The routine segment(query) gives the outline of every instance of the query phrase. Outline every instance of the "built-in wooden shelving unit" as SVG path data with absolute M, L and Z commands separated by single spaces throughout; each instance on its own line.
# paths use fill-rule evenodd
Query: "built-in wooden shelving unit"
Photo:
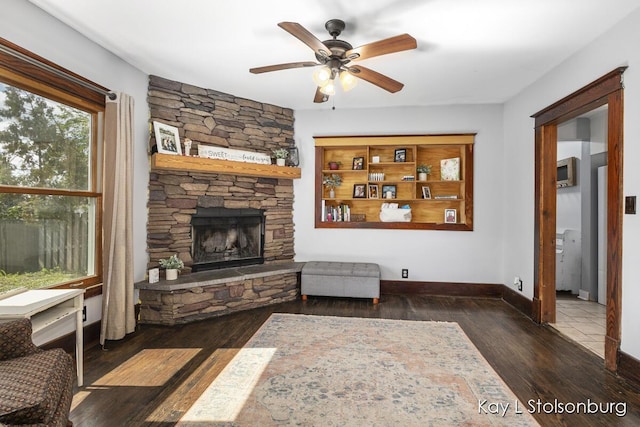
M 473 231 L 473 148 L 476 134 L 447 134 L 443 135 L 344 136 L 315 137 L 316 154 L 315 177 L 315 228 L 369 228 L 450 230 Z M 393 203 L 411 209 L 411 220 L 390 218 L 386 210 L 384 222 L 380 211 L 384 203 Z M 323 185 L 323 178 L 337 175 L 341 182 L 333 193 Z M 432 166 L 431 174 L 426 179 L 420 180 L 416 168 L 422 164 Z M 449 173 L 451 163 L 456 165 L 454 174 Z M 340 163 L 339 169 L 332 168 L 332 163 Z M 392 214 L 404 215 L 403 211 L 397 211 Z

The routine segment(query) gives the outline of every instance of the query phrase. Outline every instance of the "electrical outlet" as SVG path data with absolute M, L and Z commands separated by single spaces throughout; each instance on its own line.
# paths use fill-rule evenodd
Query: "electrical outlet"
M 401 277 L 406 279 L 407 277 L 408 279 L 408 269 L 404 268 L 406 269 L 402 269 Z
M 515 276 L 514 278 L 514 282 L 513 283 L 516 288 L 520 291 L 522 291 L 523 282 L 519 276 Z
M 86 306 L 83 306 L 82 315 L 82 319 L 84 323 L 87 319 L 87 310 Z

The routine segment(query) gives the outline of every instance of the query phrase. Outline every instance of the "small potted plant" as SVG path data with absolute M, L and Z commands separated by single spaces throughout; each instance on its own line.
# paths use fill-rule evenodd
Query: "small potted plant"
M 279 166 L 285 166 L 285 162 L 289 155 L 289 153 L 287 149 L 283 148 L 277 148 L 272 151 L 274 156 L 276 160 L 276 164 Z
M 430 172 L 432 167 L 431 165 L 420 164 L 416 169 L 418 173 L 418 177 L 419 181 L 425 181 L 427 180 L 427 176 Z
M 323 185 L 325 185 L 328 189 L 329 187 L 329 197 L 331 198 L 335 198 L 335 188 L 341 185 L 342 181 L 342 179 L 340 175 L 336 174 L 333 174 L 329 175 L 324 175 L 323 178 Z
M 161 267 L 166 269 L 166 280 L 176 280 L 178 275 L 178 271 L 184 267 L 183 261 L 175 254 L 167 259 L 160 259 L 159 263 Z

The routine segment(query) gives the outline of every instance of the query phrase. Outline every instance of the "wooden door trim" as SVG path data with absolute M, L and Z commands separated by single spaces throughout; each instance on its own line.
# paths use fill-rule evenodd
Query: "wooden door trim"
M 622 236 L 623 214 L 623 122 L 623 88 L 608 95 L 608 148 L 607 223 L 607 272 L 606 311 L 605 362 L 606 367 L 614 372 L 617 368 L 618 352 L 620 347 L 621 329 L 622 279 Z
M 603 105 L 608 104 L 608 145 L 607 258 L 607 303 L 605 349 L 605 366 L 614 372 L 617 367 L 617 357 L 620 343 L 622 256 L 622 210 L 623 196 L 622 179 L 623 155 L 623 74 L 627 67 L 619 67 L 584 87 L 533 115 L 535 122 L 535 197 L 534 280 L 533 319 L 540 323 L 555 322 L 555 256 L 557 125 Z

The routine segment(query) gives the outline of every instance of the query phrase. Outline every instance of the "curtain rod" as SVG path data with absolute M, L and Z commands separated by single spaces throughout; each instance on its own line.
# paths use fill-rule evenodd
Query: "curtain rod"
M 4 45 L 0 44 L 0 51 L 15 57 L 39 68 L 45 70 L 65 79 L 106 96 L 111 100 L 115 100 L 117 96 L 115 93 L 101 88 L 96 85 L 78 78 L 74 76 L 31 57 Z

